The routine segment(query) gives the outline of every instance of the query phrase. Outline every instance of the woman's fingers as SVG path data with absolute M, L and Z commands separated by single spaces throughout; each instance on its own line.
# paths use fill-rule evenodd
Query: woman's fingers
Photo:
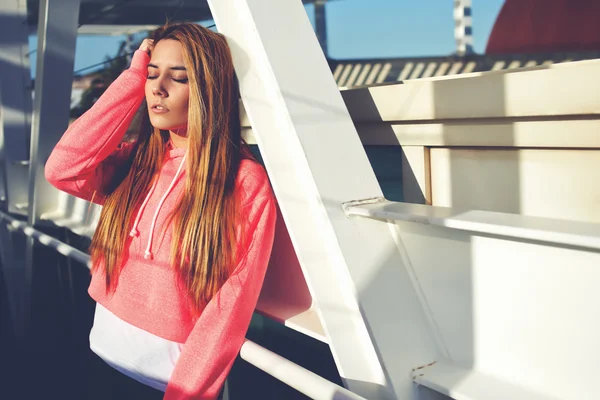
M 154 46 L 154 41 L 151 39 L 144 39 L 141 44 L 139 48 L 139 50 L 146 52 L 149 54 L 153 50 Z

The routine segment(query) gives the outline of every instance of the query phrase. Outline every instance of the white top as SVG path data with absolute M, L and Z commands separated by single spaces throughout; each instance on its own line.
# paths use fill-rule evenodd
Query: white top
M 90 349 L 108 364 L 122 373 L 148 386 L 164 392 L 181 351 L 183 344 L 170 341 L 159 337 L 134 326 L 122 320 L 97 302 L 93 326 L 90 333 Z

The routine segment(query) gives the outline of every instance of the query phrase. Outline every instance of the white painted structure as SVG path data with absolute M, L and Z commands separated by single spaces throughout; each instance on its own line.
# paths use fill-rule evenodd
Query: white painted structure
M 600 373 L 600 324 L 597 317 L 600 311 L 600 186 L 597 172 L 600 165 L 600 62 L 596 60 L 530 68 L 446 76 L 423 64 L 402 78 L 428 76 L 398 84 L 339 91 L 336 81 L 373 83 L 389 73 L 390 66 L 376 64 L 365 71 L 349 66 L 333 76 L 300 0 L 209 0 L 209 6 L 218 28 L 229 40 L 241 87 L 246 138 L 259 146 L 281 210 L 273 256 L 257 311 L 330 346 L 345 390 L 249 342 L 243 346 L 241 357 L 313 398 L 421 399 L 588 399 L 600 397 L 594 378 Z M 41 111 L 48 103 L 48 81 L 41 80 L 36 96 L 36 113 L 31 138 L 28 222 L 1 213 L 0 246 L 5 279 L 13 289 L 30 283 L 10 278 L 28 266 L 17 264 L 10 245 L 11 231 L 23 231 L 27 237 L 83 263 L 87 255 L 37 230 L 49 221 L 83 235 L 92 234 L 100 208 L 51 189 L 38 176 L 65 120 Z M 38 68 L 65 68 L 72 60 L 76 31 L 75 12 L 60 11 L 59 5 L 43 0 L 49 16 L 42 24 Z M 362 145 L 402 146 L 403 204 L 386 201 Z M 15 289 L 10 293 L 12 314 L 19 316 L 27 302 Z M 55 17 L 70 40 L 50 42 Z M 70 80 L 64 77 L 58 99 L 68 107 Z M 9 169 L 6 151 L 10 152 L 5 119 L 2 151 L 5 171 Z M 51 52 L 65 52 L 62 60 L 51 59 Z M 0 0 L 1 11 L 17 0 Z M 0 49 L 2 55 L 15 53 L 13 47 Z M 17 320 L 23 332 L 27 321 Z
M 589 60 L 511 70 L 467 74 L 451 77 L 438 77 L 413 80 L 399 84 L 343 91 L 343 95 L 363 142 L 372 145 L 398 145 L 402 146 L 405 201 L 429 204 L 465 210 L 475 209 L 600 223 L 600 182 L 597 171 L 600 164 L 600 60 Z
M 479 211 L 461 213 L 447 208 L 384 202 L 347 207 L 348 214 L 374 218 L 388 224 L 410 260 L 410 267 L 435 330 L 439 333 L 446 353 L 433 364 L 412 373 L 416 382 L 457 399 L 572 399 L 597 398 L 600 394 L 592 378 L 599 373 L 597 338 L 600 333 L 600 326 L 596 317 L 598 310 L 597 282 L 600 277 L 600 224 L 594 224 Z

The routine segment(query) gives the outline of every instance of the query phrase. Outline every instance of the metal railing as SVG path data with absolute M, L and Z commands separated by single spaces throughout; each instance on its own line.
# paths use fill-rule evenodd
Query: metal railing
M 304 368 L 281 356 L 247 339 L 240 350 L 240 357 L 254 366 L 312 399 L 323 400 L 360 400 L 364 398 Z M 13 229 L 22 231 L 25 235 L 34 239 L 43 245 L 53 249 L 65 256 L 83 264 L 90 268 L 91 264 L 89 255 L 73 247 L 35 229 L 26 223 L 18 220 L 0 211 L 0 219 Z

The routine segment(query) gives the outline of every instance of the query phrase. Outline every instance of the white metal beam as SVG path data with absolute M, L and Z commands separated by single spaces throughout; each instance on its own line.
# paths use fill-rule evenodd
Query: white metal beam
M 516 214 L 474 210 L 463 212 L 447 207 L 436 207 L 414 204 L 396 202 L 380 199 L 376 201 L 371 200 L 350 202 L 344 205 L 347 215 L 375 218 L 387 221 L 405 221 L 425 224 L 429 226 L 437 226 L 464 231 L 497 236 L 517 241 L 532 241 L 541 242 L 555 246 L 573 247 L 585 249 L 600 250 L 600 224 L 567 220 L 536 217 Z
M 441 353 L 435 335 L 408 266 L 387 225 L 372 221 L 346 218 L 341 203 L 354 199 L 383 196 L 380 188 L 301 2 L 294 0 L 283 0 L 268 3 L 260 0 L 211 0 L 209 4 L 218 29 L 228 38 L 241 87 L 243 101 L 296 252 L 328 338 L 339 372 L 350 390 L 369 399 L 411 398 L 414 389 L 410 374 L 413 368 L 433 362 Z
M 127 35 L 131 35 L 142 32 L 147 31 L 151 31 L 159 27 L 159 25 L 83 25 L 78 28 L 78 34 L 83 35 L 115 36 Z

